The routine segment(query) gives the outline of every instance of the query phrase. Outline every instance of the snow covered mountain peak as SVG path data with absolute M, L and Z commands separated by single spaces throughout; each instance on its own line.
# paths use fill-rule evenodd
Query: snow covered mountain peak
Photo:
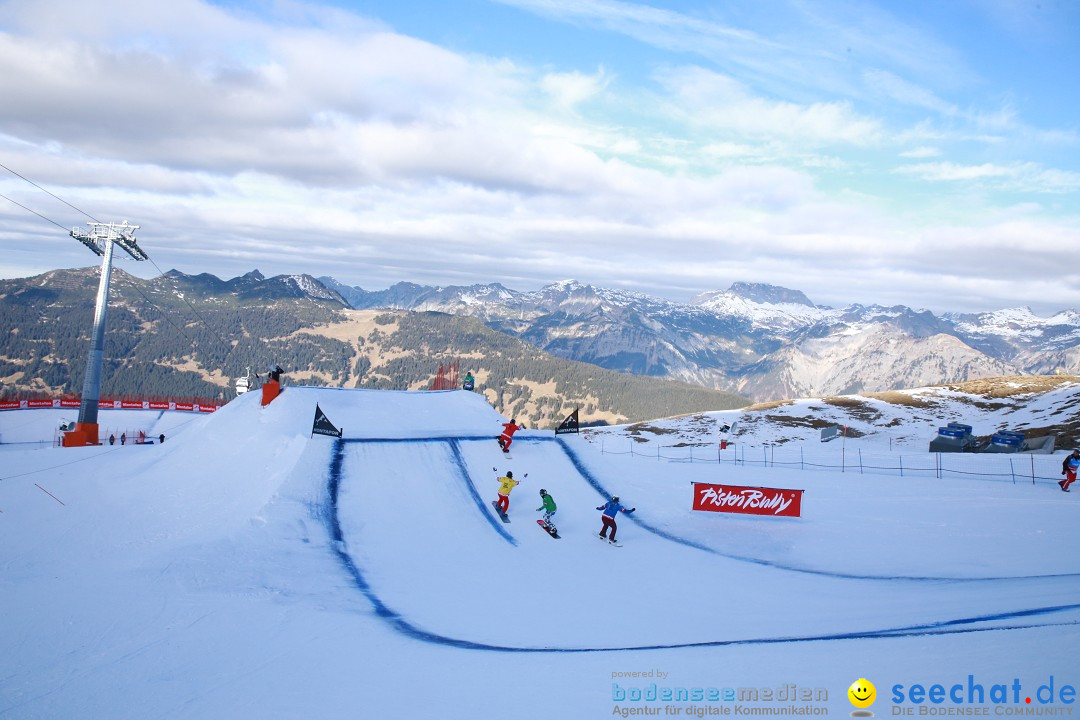
M 982 337 L 992 336 L 1004 339 L 1031 341 L 1053 338 L 1060 339 L 1063 333 L 1072 336 L 1077 335 L 1080 318 L 1080 314 L 1073 310 L 1062 311 L 1049 318 L 1045 318 L 1035 315 L 1029 307 L 1015 307 L 985 313 L 949 315 L 945 316 L 954 321 L 958 330 Z
M 764 283 L 734 282 L 726 292 L 759 304 L 784 305 L 794 304 L 815 307 L 806 295 L 800 291 Z
M 839 313 L 830 309 L 817 307 L 801 292 L 767 284 L 736 282 L 727 291 L 714 291 L 701 294 L 691 299 L 690 304 L 717 314 L 742 318 L 750 322 L 754 328 L 780 330 L 788 330 L 801 326 L 810 325 L 838 317 Z
M 299 275 L 290 275 L 285 277 L 284 281 L 297 289 L 301 294 L 310 298 L 340 302 L 342 298 L 332 291 L 329 290 L 310 275 L 303 274 Z

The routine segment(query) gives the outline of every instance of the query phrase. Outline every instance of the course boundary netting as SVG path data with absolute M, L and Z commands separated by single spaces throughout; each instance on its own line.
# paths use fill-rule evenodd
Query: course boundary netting
M 643 444 L 631 439 L 586 438 L 593 445 L 599 444 L 601 454 L 628 455 L 645 460 L 690 463 L 705 463 L 723 466 L 784 468 L 805 471 L 823 471 L 904 477 L 962 477 L 1016 483 L 1057 483 L 1061 478 L 1062 455 L 1023 453 L 935 453 L 866 451 L 861 448 L 846 449 L 846 445 L 808 448 L 805 444 L 757 445 L 730 443 L 723 450 L 717 445 L 677 445 Z

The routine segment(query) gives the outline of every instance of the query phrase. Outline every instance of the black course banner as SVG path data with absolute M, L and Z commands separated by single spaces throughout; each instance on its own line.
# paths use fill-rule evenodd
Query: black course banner
M 579 433 L 579 426 L 578 409 L 575 409 L 560 425 L 556 430 L 554 434 L 575 433 Z
M 334 427 L 317 403 L 315 410 L 312 432 L 312 435 L 317 434 L 341 438 L 344 430 Z

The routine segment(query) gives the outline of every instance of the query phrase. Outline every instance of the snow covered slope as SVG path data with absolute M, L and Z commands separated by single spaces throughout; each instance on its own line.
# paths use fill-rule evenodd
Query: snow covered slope
M 249 392 L 210 416 L 173 428 L 164 446 L 64 449 L 4 445 L 0 499 L 0 615 L 9 621 L 0 639 L 0 717 L 172 717 L 605 718 L 630 708 L 703 715 L 711 708 L 776 709 L 775 700 L 671 701 L 625 700 L 626 688 L 779 688 L 791 685 L 823 691 L 825 698 L 782 706 L 839 715 L 851 711 L 845 691 L 860 676 L 878 683 L 877 714 L 891 714 L 889 688 L 896 683 L 1018 682 L 1031 694 L 1053 674 L 1058 687 L 1080 683 L 1073 652 L 1080 638 L 1080 568 L 1070 551 L 1080 539 L 1080 501 L 1052 487 L 961 479 L 907 478 L 885 482 L 860 475 L 654 460 L 602 451 L 597 439 L 522 430 L 508 459 L 493 441 L 502 419 L 472 392 L 408 393 L 290 387 L 266 409 Z M 722 480 L 747 485 L 804 488 L 803 518 L 775 519 L 691 514 L 690 482 Z M 619 520 L 620 549 L 599 541 L 599 503 L 613 492 L 638 511 Z M 524 482 L 512 493 L 509 525 L 492 511 L 497 475 L 510 469 Z M 558 501 L 559 541 L 535 526 L 541 486 Z M 316 402 L 345 433 L 344 440 L 309 435 Z M 2 438 L 39 411 L 0 415 Z

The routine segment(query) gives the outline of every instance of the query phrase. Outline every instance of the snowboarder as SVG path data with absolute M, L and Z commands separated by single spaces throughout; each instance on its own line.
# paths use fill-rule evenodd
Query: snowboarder
M 542 499 L 542 506 L 536 509 L 537 512 L 544 511 L 543 521 L 546 526 L 554 527 L 551 522 L 551 518 L 556 514 L 557 506 L 553 498 L 545 489 L 541 489 L 539 493 Z
M 498 499 L 496 506 L 503 515 L 507 515 L 509 506 L 509 494 L 520 482 L 513 479 L 513 472 L 508 470 L 505 476 L 498 478 L 500 485 L 498 492 Z
M 1076 480 L 1077 470 L 1080 465 L 1080 450 L 1074 450 L 1063 462 L 1063 468 L 1061 474 L 1066 476 L 1065 480 L 1057 482 L 1063 491 L 1069 492 L 1069 486 Z
M 464 390 L 471 391 L 474 389 L 474 378 L 471 372 L 472 371 L 468 371 L 464 377 L 463 388 Z
M 598 507 L 595 509 L 603 511 L 602 520 L 603 526 L 598 535 L 612 544 L 616 544 L 616 538 L 617 526 L 615 518 L 619 511 L 629 514 L 634 512 L 637 508 L 626 509 L 620 504 L 618 496 L 613 496 L 611 500 L 604 505 Z M 611 531 L 610 538 L 607 534 L 609 527 Z
M 512 437 L 516 431 L 524 427 L 516 425 L 516 421 L 512 418 L 509 423 L 503 423 L 504 430 L 497 440 L 504 453 L 508 453 L 512 441 Z

